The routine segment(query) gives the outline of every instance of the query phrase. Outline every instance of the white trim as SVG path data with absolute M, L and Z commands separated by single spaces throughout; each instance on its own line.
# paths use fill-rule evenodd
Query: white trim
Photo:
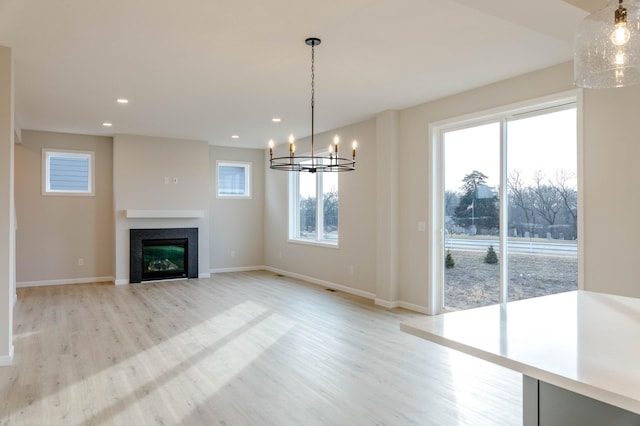
M 216 198 L 225 199 L 252 199 L 252 162 L 221 160 L 216 160 Z M 245 184 L 244 193 L 240 194 L 220 194 L 219 176 L 221 167 L 240 167 L 244 169 Z
M 86 151 L 46 148 L 45 146 L 42 150 L 42 185 L 41 192 L 43 196 L 95 196 L 95 153 L 92 151 Z M 50 189 L 49 171 L 50 157 L 55 156 L 62 157 L 64 154 L 68 157 L 87 158 L 89 166 L 87 181 L 88 190 L 68 191 L 54 190 Z
M 585 221 L 584 206 L 584 163 L 583 122 L 583 89 L 576 89 L 577 123 L 577 176 L 578 198 L 578 230 L 578 290 L 584 290 L 585 280 L 585 264 L 584 259 L 585 249 L 584 245 L 585 237 L 585 230 L 584 225 Z
M 417 305 L 412 303 L 404 302 L 401 301 L 397 303 L 400 305 L 398 307 L 412 311 L 428 315 L 432 315 L 429 312 L 428 307 L 424 306 Z
M 176 218 L 180 219 L 185 218 L 204 218 L 205 214 L 205 210 L 149 210 L 127 209 L 126 208 L 125 213 L 126 218 L 146 218 L 150 219 L 157 218 Z
M 248 266 L 246 267 L 238 267 L 220 268 L 216 268 L 210 269 L 210 273 L 213 274 L 221 273 L 240 272 L 257 271 L 261 270 L 265 270 L 266 266 Z
M 331 240 L 321 240 L 303 239 L 289 238 L 287 241 L 288 243 L 306 245 L 322 247 L 331 248 L 339 248 L 339 241 L 334 242 Z
M 375 294 L 368 292 L 337 284 L 303 275 L 282 270 L 266 266 L 264 269 L 268 271 L 283 275 L 289 277 L 299 279 L 310 283 L 337 290 L 372 300 L 375 300 Z
M 114 284 L 117 285 L 126 285 L 130 284 L 129 280 L 127 279 L 117 279 L 119 280 L 115 280 Z
M 417 305 L 410 303 L 401 301 L 397 301 L 391 302 L 381 299 L 375 297 L 375 304 L 382 307 L 390 309 L 400 308 L 428 315 L 432 315 L 429 312 L 429 308 L 424 306 Z
M 383 299 L 380 299 L 376 297 L 374 300 L 374 302 L 376 305 L 391 309 L 398 308 L 400 304 L 398 301 L 391 302 Z
M 17 282 L 15 286 L 19 288 L 30 287 L 51 286 L 56 285 L 79 284 L 86 284 L 93 283 L 108 282 L 112 283 L 114 281 L 114 277 L 90 277 L 86 278 L 67 279 L 57 280 L 36 281 L 26 282 Z
M 210 278 L 211 276 L 211 274 L 207 272 L 203 272 L 198 274 L 198 279 L 203 279 Z
M 4 366 L 8 366 L 12 365 L 13 360 L 14 356 L 14 346 L 12 343 L 9 349 L 9 354 L 7 355 L 0 356 L 0 367 Z

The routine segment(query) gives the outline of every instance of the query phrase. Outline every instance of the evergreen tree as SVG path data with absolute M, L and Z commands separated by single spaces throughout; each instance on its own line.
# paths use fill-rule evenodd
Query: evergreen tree
M 484 262 L 488 264 L 494 264 L 498 263 L 498 260 L 497 255 L 492 245 L 490 245 L 487 250 L 487 252 L 484 258 Z
M 445 260 L 445 267 L 448 268 L 453 268 L 455 265 L 455 261 L 452 256 L 449 250 L 447 250 L 447 252 Z
M 480 172 L 474 171 L 463 178 L 462 193 L 459 199 L 459 203 L 454 212 L 456 223 L 464 227 L 474 226 L 478 228 L 482 228 L 486 231 L 499 226 L 499 214 L 497 206 L 497 198 L 486 184 L 487 176 Z

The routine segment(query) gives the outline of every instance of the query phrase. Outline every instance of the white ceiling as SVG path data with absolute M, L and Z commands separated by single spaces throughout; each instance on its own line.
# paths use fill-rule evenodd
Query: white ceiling
M 587 12 L 568 3 L 587 0 L 309 0 L 121 0 L 99 1 L 77 0 L 0 0 L 0 45 L 12 47 L 15 65 L 16 125 L 28 129 L 103 135 L 123 133 L 205 140 L 214 145 L 264 148 L 271 137 L 282 143 L 291 131 L 299 138 L 310 134 L 310 49 L 303 41 L 311 35 L 323 39 L 316 49 L 316 133 L 370 118 L 381 111 L 408 107 L 572 59 L 573 30 Z M 130 99 L 129 105 L 117 105 L 118 96 Z M 278 125 L 270 121 L 275 115 L 283 119 Z M 113 128 L 103 128 L 103 121 L 113 122 Z

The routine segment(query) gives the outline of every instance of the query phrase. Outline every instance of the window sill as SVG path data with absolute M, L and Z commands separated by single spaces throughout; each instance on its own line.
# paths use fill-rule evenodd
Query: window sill
M 290 243 L 304 245 L 314 246 L 328 248 L 336 249 L 339 248 L 339 243 L 337 242 L 318 241 L 299 239 L 291 239 L 292 238 L 288 239 L 289 244 Z

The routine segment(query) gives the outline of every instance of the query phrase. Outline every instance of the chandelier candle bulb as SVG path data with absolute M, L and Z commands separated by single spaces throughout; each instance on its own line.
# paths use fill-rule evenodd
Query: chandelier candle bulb
M 272 138 L 269 142 L 269 152 L 271 157 L 273 154 L 273 149 L 275 144 Z
M 289 149 L 290 153 L 293 153 L 295 149 L 294 144 L 294 138 L 293 134 L 290 134 L 289 139 Z
M 356 155 L 357 142 L 355 139 L 352 144 L 352 156 L 354 160 Z

